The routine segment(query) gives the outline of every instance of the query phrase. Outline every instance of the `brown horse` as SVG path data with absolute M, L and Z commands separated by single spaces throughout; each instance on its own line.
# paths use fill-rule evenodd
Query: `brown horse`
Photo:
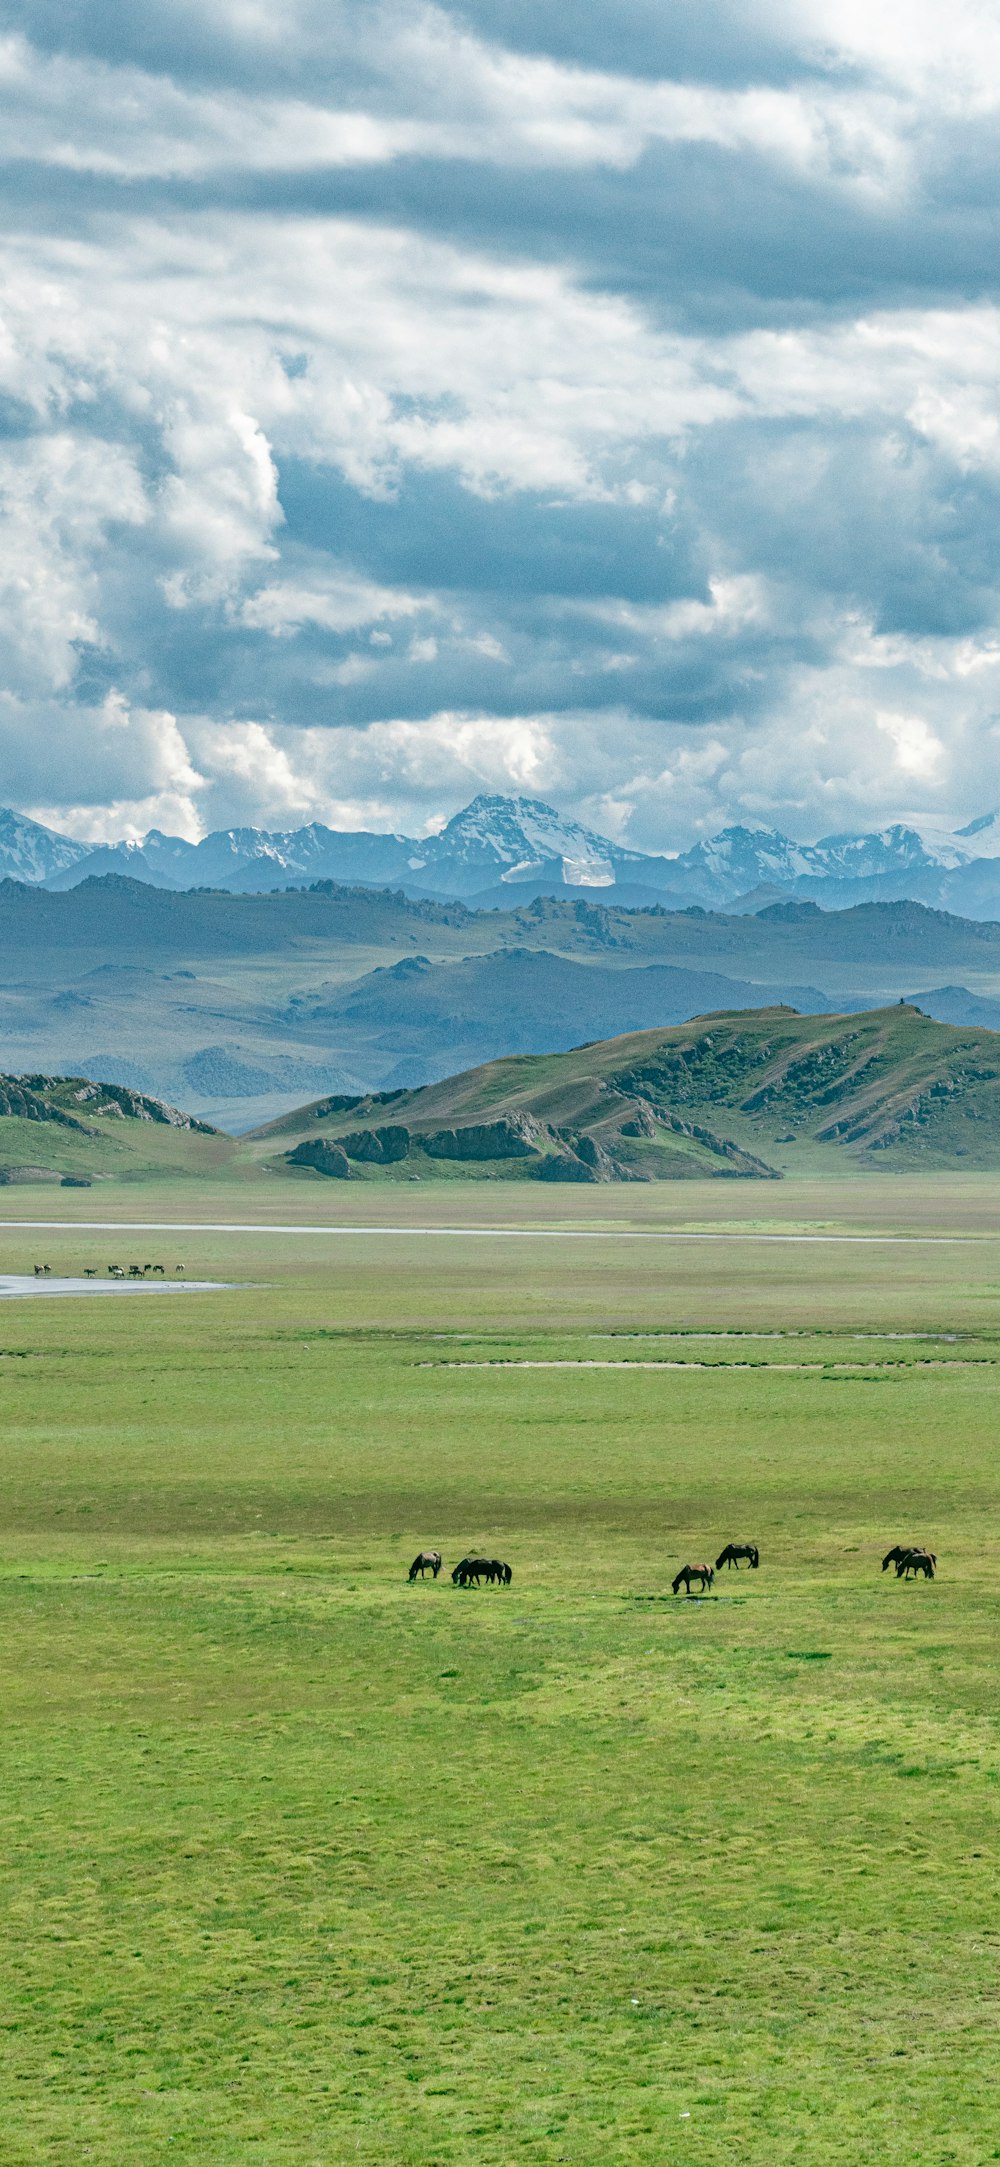
M 443 1562 L 441 1553 L 436 1550 L 427 1550 L 418 1554 L 410 1568 L 408 1576 L 409 1581 L 413 1582 L 419 1574 L 422 1580 L 426 1569 L 430 1569 L 435 1580 L 441 1571 Z
M 702 1592 L 712 1587 L 716 1570 L 709 1564 L 696 1565 L 686 1564 L 681 1568 L 672 1584 L 672 1591 L 676 1595 L 683 1583 L 686 1594 L 690 1595 L 692 1580 L 699 1580 Z
M 739 1569 L 739 1559 L 747 1559 L 751 1568 L 756 1570 L 759 1566 L 759 1551 L 755 1544 L 740 1544 L 728 1543 L 716 1560 L 716 1571 L 724 1565 L 728 1568 L 734 1566 Z

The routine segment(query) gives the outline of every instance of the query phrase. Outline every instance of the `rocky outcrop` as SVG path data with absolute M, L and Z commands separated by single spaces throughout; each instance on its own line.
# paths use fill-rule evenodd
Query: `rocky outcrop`
M 534 1156 L 544 1133 L 539 1123 L 529 1115 L 515 1114 L 495 1122 L 441 1130 L 421 1139 L 424 1151 L 433 1158 L 484 1161 L 519 1159 Z
M 350 1179 L 350 1166 L 346 1153 L 339 1144 L 319 1139 L 304 1141 L 285 1154 L 286 1163 L 293 1167 L 307 1167 L 332 1178 Z
M 73 1094 L 75 1102 L 91 1104 L 95 1112 L 115 1115 L 165 1125 L 199 1134 L 218 1134 L 213 1127 L 190 1116 L 168 1103 L 122 1085 L 83 1081 Z M 32 1085 L 49 1084 L 53 1079 L 31 1077 L 24 1080 Z
M 566 1151 L 544 1157 L 536 1170 L 536 1178 L 545 1182 L 562 1183 L 596 1183 L 600 1177 L 596 1170 L 572 1152 Z
M 407 1158 L 410 1148 L 410 1132 L 405 1126 L 393 1125 L 352 1132 L 340 1138 L 339 1143 L 347 1157 L 358 1162 L 380 1165 L 399 1163 Z
M 85 1135 L 93 1133 L 85 1124 L 53 1104 L 41 1094 L 46 1088 L 54 1089 L 59 1080 L 38 1076 L 19 1078 L 6 1077 L 0 1080 L 0 1115 L 56 1124 Z
M 647 1101 L 639 1099 L 636 1104 L 635 1112 L 631 1117 L 622 1123 L 620 1132 L 624 1137 L 650 1139 L 655 1137 L 657 1132 L 656 1121 L 651 1107 Z
M 685 1121 L 681 1117 L 665 1114 L 662 1118 L 666 1127 L 672 1132 L 693 1139 L 715 1156 L 729 1162 L 734 1173 L 757 1178 L 781 1180 L 781 1172 L 747 1150 L 698 1123 Z

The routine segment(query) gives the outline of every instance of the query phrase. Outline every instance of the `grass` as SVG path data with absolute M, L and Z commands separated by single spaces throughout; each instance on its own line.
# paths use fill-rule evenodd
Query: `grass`
M 874 1184 L 669 1192 L 335 1194 L 341 1223 L 458 1225 L 458 1235 L 180 1232 L 139 1238 L 86 1231 L 105 1198 L 6 1193 L 4 1213 L 78 1220 L 52 1233 L 0 1227 L 0 1269 L 76 1269 L 143 1246 L 199 1276 L 251 1282 L 224 1294 L 11 1304 L 0 1311 L 0 1568 L 5 1744 L 0 1806 L 0 2109 L 5 2167 L 84 2159 L 109 2167 L 189 2160 L 199 2167 L 502 2167 L 523 2163 L 932 2163 L 1000 2158 L 996 2124 L 997 1587 L 991 1554 L 1000 1362 L 1000 1182 Z M 506 1593 L 406 1584 L 408 1560 L 425 1543 L 508 1556 L 516 1577 Z M 670 1598 L 675 1567 L 747 1535 L 761 1544 L 762 1570 L 719 1575 L 711 1603 Z M 762 1234 L 805 1228 L 964 1237 L 896 1246 L 767 1244 Z M 941 1558 L 937 1582 L 904 1587 L 878 1565 L 898 1537 L 928 1540 Z M 544 1226 L 613 1239 L 484 1241 L 484 1223 Z M 138 1218 L 196 1216 L 175 1190 L 143 1191 L 127 1207 Z M 752 1238 L 639 1243 L 628 1233 L 685 1227 Z M 239 1199 L 258 1226 L 290 1209 L 264 1187 Z M 233 1219 L 233 1191 L 204 1187 L 198 1216 Z M 495 1366 L 601 1360 L 630 1368 Z

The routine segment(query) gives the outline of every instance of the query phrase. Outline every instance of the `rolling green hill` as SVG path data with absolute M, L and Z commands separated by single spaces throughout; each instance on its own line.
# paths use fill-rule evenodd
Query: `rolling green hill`
M 940 1025 L 903 1003 L 858 1015 L 802 1016 L 787 1008 L 715 1013 L 669 1029 L 634 1033 L 563 1053 L 498 1060 L 421 1089 L 318 1101 L 245 1138 L 240 1148 L 303 1178 L 424 1179 L 452 1175 L 590 1181 L 708 1176 L 774 1178 L 784 1173 L 842 1173 L 869 1168 L 997 1167 L 1000 1163 L 1000 1033 Z
M 108 1181 L 133 1181 L 174 1175 L 210 1177 L 223 1171 L 233 1156 L 231 1139 L 161 1101 L 115 1084 L 97 1083 L 84 1078 L 32 1075 L 0 1077 L 0 1185 L 60 1183 L 69 1187 Z

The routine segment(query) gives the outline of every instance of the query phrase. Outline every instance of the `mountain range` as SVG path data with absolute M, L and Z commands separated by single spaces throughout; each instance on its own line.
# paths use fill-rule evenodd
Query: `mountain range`
M 279 893 L 173 892 L 118 874 L 86 877 L 71 893 L 0 880 L 0 1065 L 6 1072 L 87 1076 L 180 1104 L 216 1126 L 241 1133 L 319 1094 L 411 1089 L 504 1055 L 534 1057 L 638 1029 L 674 1026 L 699 1012 L 784 1005 L 813 1014 L 873 1009 L 904 998 L 953 1026 L 1000 1028 L 1000 923 L 961 918 L 911 902 L 869 903 L 824 912 L 811 900 L 785 899 L 752 912 L 620 907 L 608 889 L 600 902 L 569 893 L 534 897 L 509 887 L 504 911 L 406 897 L 397 891 L 324 882 Z
M 836 909 L 870 900 L 914 900 L 976 918 L 1000 917 L 1000 812 L 985 814 L 958 831 L 941 823 L 895 824 L 877 832 L 835 835 L 802 844 L 771 828 L 735 825 L 673 857 L 630 849 L 564 817 L 542 801 L 520 796 L 479 795 L 434 835 L 419 840 L 396 834 L 337 831 L 316 822 L 295 830 L 270 832 L 249 826 L 213 832 L 196 843 L 154 829 L 140 841 L 94 846 L 65 837 L 16 812 L 0 810 L 0 876 L 55 890 L 71 888 L 87 878 L 116 873 L 174 892 L 206 887 L 253 894 L 323 881 L 399 890 L 414 898 L 459 898 L 475 909 L 505 909 L 538 894 L 575 895 L 641 909 L 660 902 L 664 907 L 756 910 L 770 901 L 798 898 Z

